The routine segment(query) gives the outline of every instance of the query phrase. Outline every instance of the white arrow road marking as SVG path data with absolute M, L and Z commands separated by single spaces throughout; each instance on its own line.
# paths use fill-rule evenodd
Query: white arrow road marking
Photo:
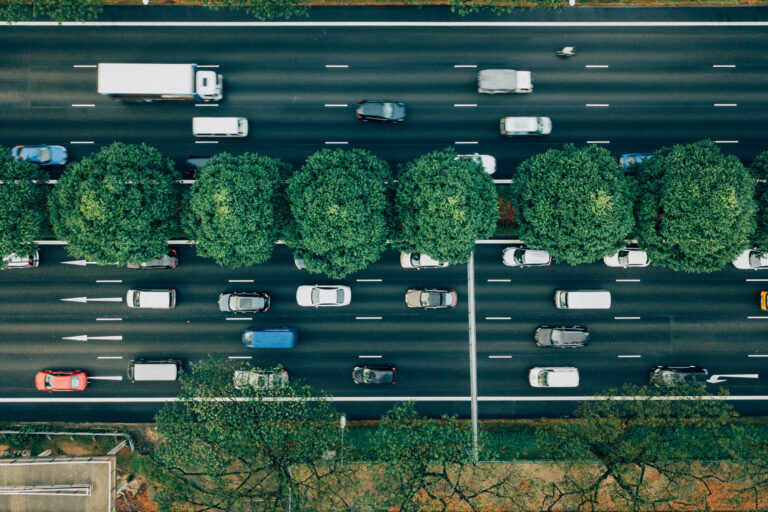
M 90 340 L 101 340 L 122 341 L 122 335 L 108 336 L 99 336 L 77 335 L 79 336 L 62 337 L 62 339 L 67 340 L 81 341 L 86 342 Z
M 725 382 L 725 378 L 742 378 L 755 379 L 759 378 L 759 374 L 734 374 L 730 375 L 713 375 L 706 381 L 711 384 Z
M 59 299 L 62 301 L 77 302 L 81 303 L 94 302 L 122 302 L 124 298 L 120 297 L 94 298 L 81 297 L 76 297 L 72 298 L 65 298 Z
M 95 380 L 105 380 L 122 381 L 124 377 L 120 376 L 88 376 L 88 381 Z
M 60 263 L 65 264 L 81 266 L 85 266 L 89 264 L 96 264 L 96 262 L 83 260 L 72 260 L 68 261 L 63 261 Z

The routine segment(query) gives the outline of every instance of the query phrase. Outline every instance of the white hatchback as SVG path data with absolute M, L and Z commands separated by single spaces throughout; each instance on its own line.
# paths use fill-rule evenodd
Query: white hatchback
M 551 256 L 547 251 L 530 249 L 523 247 L 508 247 L 503 250 L 502 257 L 502 261 L 505 266 L 516 267 L 543 266 L 549 266 L 551 263 Z
M 336 307 L 349 305 L 351 301 L 351 291 L 348 286 L 340 285 L 303 285 L 298 287 L 296 294 L 296 298 L 298 306 L 311 307 Z
M 753 270 L 768 269 L 768 252 L 765 252 L 754 249 L 748 249 L 740 254 L 738 258 L 732 262 L 733 266 L 739 269 L 751 269 Z
M 411 253 L 403 252 L 400 256 L 400 263 L 402 268 L 414 268 L 418 269 L 423 268 L 444 268 L 449 266 L 449 262 L 443 262 L 436 260 L 425 254 L 415 252 Z
M 610 267 L 619 267 L 623 268 L 636 267 L 647 267 L 651 262 L 646 252 L 636 248 L 631 248 L 627 247 L 619 250 L 613 255 L 604 257 L 604 264 Z

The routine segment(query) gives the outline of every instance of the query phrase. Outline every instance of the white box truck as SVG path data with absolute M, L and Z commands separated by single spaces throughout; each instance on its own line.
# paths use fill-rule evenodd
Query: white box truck
M 149 101 L 158 100 L 177 100 L 218 101 L 223 98 L 223 84 L 222 75 L 210 70 L 199 70 L 196 64 L 154 64 L 98 63 L 98 93 L 116 99 Z
M 478 72 L 478 92 L 490 94 L 507 93 L 531 93 L 533 90 L 532 80 L 530 71 L 524 71 L 508 69 L 487 69 Z

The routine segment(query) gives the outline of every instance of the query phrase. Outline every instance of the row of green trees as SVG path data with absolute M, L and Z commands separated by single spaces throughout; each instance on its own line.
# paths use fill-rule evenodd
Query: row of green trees
M 492 179 L 469 159 L 456 159 L 453 149 L 437 151 L 410 161 L 398 170 L 396 182 L 387 162 L 363 150 L 322 150 L 310 156 L 298 171 L 278 159 L 247 153 L 236 157 L 224 152 L 212 158 L 199 171 L 196 181 L 184 194 L 172 162 L 150 146 L 116 143 L 69 165 L 47 197 L 47 209 L 55 236 L 66 241 L 69 254 L 103 264 L 141 263 L 167 252 L 167 241 L 183 227 L 189 238 L 195 240 L 198 253 L 223 265 L 235 267 L 265 263 L 271 256 L 277 240 L 282 238 L 303 260 L 308 271 L 339 279 L 379 260 L 389 238 L 397 250 L 422 252 L 453 263 L 467 262 L 477 239 L 490 237 L 498 217 L 497 196 Z M 4 184 L 0 190 L 8 214 L 0 221 L 0 250 L 5 254 L 27 250 L 44 228 L 43 208 L 45 197 L 44 173 L 28 162 L 14 162 L 5 154 L 0 169 Z
M 162 441 L 155 451 L 136 460 L 135 469 L 145 474 L 157 489 L 159 508 L 164 511 L 355 511 L 366 510 L 435 511 L 460 510 L 630 510 L 709 510 L 725 504 L 737 510 L 759 510 L 768 485 L 768 445 L 763 424 L 741 421 L 723 396 L 713 399 L 701 388 L 674 388 L 673 395 L 690 397 L 677 401 L 665 388 L 628 386 L 620 392 L 631 400 L 618 399 L 616 389 L 580 405 L 572 419 L 543 421 L 509 430 L 501 444 L 515 445 L 515 435 L 532 437 L 527 452 L 507 452 L 501 464 L 487 442 L 493 433 L 481 429 L 479 448 L 482 462 L 474 460 L 470 423 L 449 416 L 431 420 L 418 413 L 413 403 L 399 403 L 371 427 L 348 426 L 343 440 L 338 413 L 332 401 L 297 380 L 273 390 L 234 387 L 232 363 L 210 359 L 193 366 L 190 374 L 182 375 L 179 400 L 165 405 L 155 420 Z

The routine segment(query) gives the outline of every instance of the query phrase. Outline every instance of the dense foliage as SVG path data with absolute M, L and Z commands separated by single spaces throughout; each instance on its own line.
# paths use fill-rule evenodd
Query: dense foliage
M 632 209 L 633 187 L 631 180 L 625 177 L 617 161 L 603 148 L 592 146 L 579 148 L 567 143 L 561 150 L 552 149 L 527 159 L 520 165 L 511 186 L 512 202 L 517 209 L 517 218 L 520 225 L 519 237 L 531 248 L 547 249 L 556 261 L 572 264 L 590 263 L 616 251 L 633 228 L 634 222 Z
M 735 156 L 724 156 L 714 142 L 706 140 L 691 144 L 659 149 L 652 158 L 638 166 L 637 175 L 641 191 L 636 207 L 639 238 L 654 264 L 689 272 L 711 272 L 719 270 L 736 258 L 743 249 L 750 245 L 749 241 L 755 230 L 756 202 L 754 198 L 755 180 Z
M 0 5 L 0 18 L 9 23 L 28 20 L 35 18 L 47 17 L 60 23 L 66 21 L 89 21 L 97 18 L 103 10 L 103 0 L 6 0 L 5 5 Z
M 387 182 L 392 180 L 387 163 L 363 150 L 322 150 L 310 156 L 300 170 L 290 178 L 286 193 L 292 215 L 291 228 L 286 230 L 285 239 L 288 246 L 296 250 L 296 255 L 304 258 L 306 269 L 313 273 L 322 273 L 332 278 L 342 278 L 349 274 L 363 269 L 378 259 L 385 248 L 389 229 L 389 213 L 390 205 Z
M 280 18 L 288 19 L 297 16 L 309 16 L 310 4 L 299 0 L 201 0 L 202 5 L 215 10 L 223 6 L 224 7 L 243 9 L 248 14 L 260 20 L 270 20 Z
M 221 153 L 212 158 L 199 170 L 197 179 L 190 189 L 186 197 L 183 219 L 185 230 L 196 243 L 197 253 L 201 256 L 213 258 L 219 264 L 233 267 L 248 266 L 266 262 L 271 256 L 279 234 L 281 205 L 285 202 L 282 194 L 283 180 L 290 174 L 290 167 L 279 160 L 250 153 L 234 157 L 227 153 Z
M 33 163 L 23 161 L 17 162 L 10 156 L 10 150 L 0 147 L 0 216 L 0 258 L 12 253 L 23 254 L 30 253 L 36 249 L 34 240 L 42 238 L 45 222 L 44 205 L 48 190 L 46 183 L 49 178 L 48 174 Z
M 758 180 L 755 195 L 757 202 L 756 231 L 752 239 L 755 245 L 764 251 L 768 251 L 768 183 L 765 182 L 768 180 L 768 150 L 759 154 L 753 161 L 749 169 L 753 177 Z
M 423 253 L 439 260 L 457 264 L 467 262 L 474 248 L 476 240 L 488 238 L 493 234 L 499 214 L 496 191 L 491 177 L 470 159 L 464 158 L 455 161 L 456 152 L 449 148 L 422 156 L 406 164 L 399 174 L 395 191 L 394 206 L 395 223 L 392 244 L 399 251 Z
M 167 250 L 167 241 L 177 227 L 179 199 L 175 181 L 178 177 L 170 159 L 162 156 L 158 150 L 150 146 L 114 143 L 98 152 L 68 166 L 49 197 L 50 218 L 57 238 L 68 241 L 67 250 L 72 255 L 105 264 L 140 263 L 163 255 Z

